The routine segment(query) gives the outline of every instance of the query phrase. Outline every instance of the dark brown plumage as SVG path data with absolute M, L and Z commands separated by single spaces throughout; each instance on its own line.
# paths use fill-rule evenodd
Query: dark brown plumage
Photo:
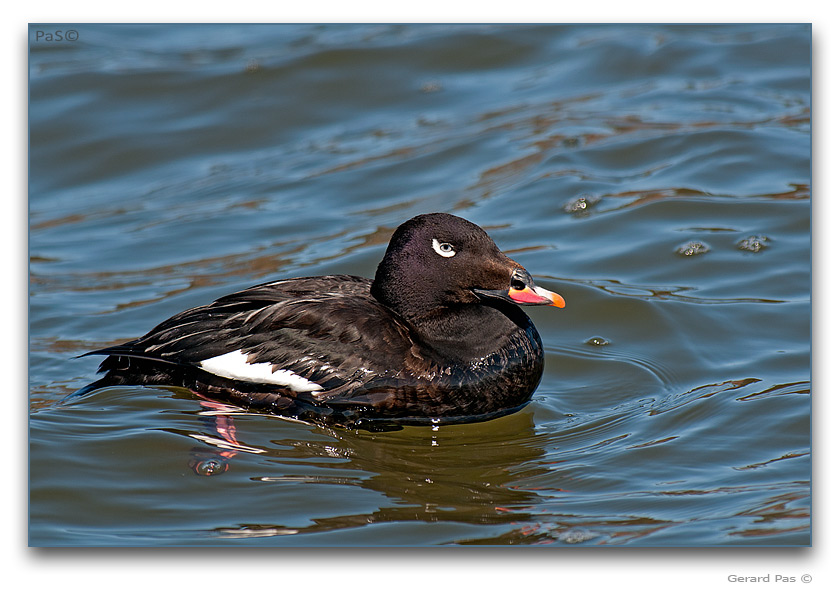
M 258 285 L 175 315 L 139 339 L 89 353 L 108 355 L 99 368 L 105 377 L 82 390 L 82 394 L 103 386 L 127 384 L 184 386 L 202 394 L 251 408 L 316 422 L 370 428 L 391 424 L 481 420 L 515 411 L 528 402 L 543 372 L 543 349 L 537 330 L 519 305 L 565 305 L 560 296 L 535 286 L 528 272 L 501 252 L 483 230 L 466 220 L 447 214 L 420 215 L 399 226 L 373 279 L 341 275 L 289 279 Z

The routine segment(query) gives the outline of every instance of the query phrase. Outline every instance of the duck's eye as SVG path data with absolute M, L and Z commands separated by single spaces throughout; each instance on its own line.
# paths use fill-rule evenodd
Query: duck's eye
M 444 257 L 451 257 L 455 255 L 456 251 L 452 244 L 446 242 L 440 243 L 437 239 L 433 239 L 432 244 L 433 250 L 438 254 Z

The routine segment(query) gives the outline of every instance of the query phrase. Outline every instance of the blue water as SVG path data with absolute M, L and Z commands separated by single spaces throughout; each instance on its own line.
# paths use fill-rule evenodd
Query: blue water
M 79 32 L 77 41 L 45 41 L 30 27 L 29 543 L 37 546 L 238 545 L 333 546 L 527 545 L 584 546 L 803 546 L 811 543 L 811 213 L 810 26 L 770 25 L 119 25 L 59 26 Z M 95 379 L 97 360 L 76 355 L 137 337 L 174 313 L 259 282 L 291 276 L 344 273 L 372 276 L 393 228 L 416 213 L 449 211 L 479 224 L 545 287 L 563 294 L 565 310 L 528 308 L 546 346 L 546 372 L 532 402 L 518 414 L 479 424 L 408 428 L 384 433 L 322 428 L 265 415 L 210 408 L 185 389 L 110 388 L 64 404 L 62 398 Z M 216 476 L 196 475 L 194 464 L 209 461 L 228 466 Z M 222 436 L 235 428 L 235 444 Z

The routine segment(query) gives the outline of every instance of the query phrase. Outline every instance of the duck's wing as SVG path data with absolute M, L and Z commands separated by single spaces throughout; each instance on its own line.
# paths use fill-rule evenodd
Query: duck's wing
M 99 370 L 114 370 L 114 357 L 138 358 L 168 365 L 177 365 L 198 369 L 229 380 L 289 389 L 293 392 L 310 392 L 316 397 L 322 392 L 346 390 L 348 383 L 359 384 L 398 372 L 413 348 L 408 331 L 393 313 L 370 296 L 370 279 L 342 275 L 284 280 L 262 284 L 221 298 L 211 304 L 184 311 L 163 322 L 143 337 L 123 344 L 95 351 L 87 354 L 109 355 Z

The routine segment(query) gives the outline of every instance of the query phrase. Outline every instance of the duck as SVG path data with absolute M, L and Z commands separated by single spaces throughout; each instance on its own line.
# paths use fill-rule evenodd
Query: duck
M 545 351 L 536 328 L 522 306 L 566 307 L 563 296 L 538 286 L 525 268 L 504 254 L 480 226 L 449 213 L 426 213 L 409 219 L 396 228 L 372 279 L 347 274 L 289 278 L 259 284 L 181 312 L 162 322 L 142 337 L 81 355 L 106 355 L 98 370 L 102 377 L 76 393 L 85 394 L 110 386 L 170 386 L 186 388 L 199 395 L 246 409 L 313 423 L 374 430 L 392 427 L 484 421 L 518 411 L 529 402 L 543 375 Z

